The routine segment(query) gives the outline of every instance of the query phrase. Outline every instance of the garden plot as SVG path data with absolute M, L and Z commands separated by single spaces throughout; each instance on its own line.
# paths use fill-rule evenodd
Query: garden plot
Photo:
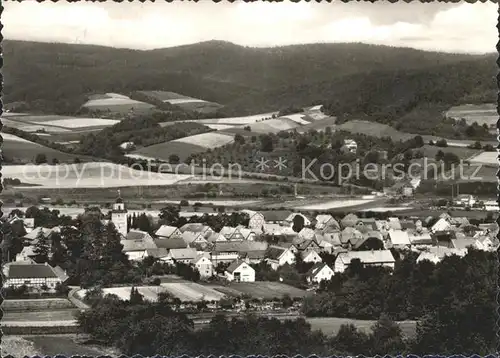
M 469 158 L 469 162 L 476 164 L 491 164 L 495 165 L 498 164 L 498 152 L 494 151 L 494 152 L 489 151 L 491 152 L 483 152 L 477 155 L 470 159 Z
M 220 147 L 233 142 L 234 141 L 234 137 L 230 135 L 216 132 L 207 132 L 209 133 L 204 133 L 186 137 L 177 139 L 170 142 L 177 142 L 191 144 L 203 147 L 207 149 L 212 149 L 218 147 Z
M 91 162 L 91 163 L 60 165 L 12 165 L 2 167 L 3 176 L 20 179 L 23 183 L 39 185 L 45 188 L 105 188 L 135 186 L 146 186 L 169 185 L 191 177 L 188 175 L 161 173 L 135 170 L 128 167 L 111 163 L 105 163 Z
M 165 288 L 169 293 L 178 298 L 182 301 L 218 301 L 226 295 L 209 287 L 200 285 L 196 283 L 187 282 L 185 283 L 162 283 L 161 287 Z
M 233 282 L 227 287 L 231 290 L 239 291 L 242 294 L 249 295 L 254 298 L 265 299 L 281 299 L 286 293 L 292 297 L 304 297 L 307 292 L 303 290 L 278 282 L 258 281 L 256 282 Z M 226 290 L 227 293 L 231 292 Z
M 71 118 L 67 119 L 63 119 L 43 122 L 34 122 L 40 124 L 44 124 L 50 126 L 57 126 L 64 127 L 69 129 L 76 128 L 81 128 L 101 126 L 103 127 L 107 126 L 111 126 L 115 124 L 120 122 L 119 120 L 115 120 L 98 118 Z

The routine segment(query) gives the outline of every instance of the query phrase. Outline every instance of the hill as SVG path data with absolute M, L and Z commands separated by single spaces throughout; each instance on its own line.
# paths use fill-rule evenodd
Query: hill
M 136 91 L 168 91 L 224 105 L 223 113 L 238 115 L 274 111 L 291 104 L 303 106 L 328 102 L 327 109 L 332 110 L 331 102 L 338 101 L 351 108 L 375 95 L 375 106 L 384 106 L 389 100 L 394 101 L 394 93 L 402 93 L 410 97 L 417 81 L 420 90 L 436 84 L 435 77 L 450 78 L 471 69 L 469 77 L 487 83 L 485 91 L 496 90 L 496 83 L 490 84 L 490 75 L 496 71 L 495 56 L 458 55 L 362 44 L 316 44 L 266 48 L 251 48 L 218 41 L 212 41 L 170 48 L 146 51 L 110 48 L 98 46 L 12 41 L 3 41 L 3 52 L 8 61 L 4 64 L 5 86 L 4 102 L 33 110 L 61 114 L 73 114 L 94 93 L 120 93 L 127 96 Z M 479 92 L 472 81 L 466 81 L 462 93 L 453 92 L 453 98 Z M 439 82 L 447 91 L 453 82 L 448 86 Z M 392 89 L 397 80 L 399 85 Z M 363 96 L 352 95 L 362 92 Z M 439 87 L 432 92 L 440 91 Z

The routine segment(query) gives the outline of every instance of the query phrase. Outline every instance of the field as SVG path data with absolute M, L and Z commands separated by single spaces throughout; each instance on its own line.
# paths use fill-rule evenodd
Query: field
M 33 163 L 36 156 L 41 153 L 46 155 L 47 160 L 50 164 L 55 157 L 60 163 L 68 162 L 73 162 L 77 157 L 83 161 L 86 159 L 79 156 L 58 151 L 24 139 L 7 133 L 2 133 L 3 140 L 2 147 L 2 154 L 9 162 L 22 163 Z
M 175 140 L 176 141 L 171 141 L 157 144 L 141 148 L 131 153 L 131 155 L 136 156 L 140 156 L 147 159 L 153 158 L 168 161 L 170 154 L 177 154 L 182 161 L 190 155 L 198 153 L 205 152 L 206 148 L 195 143 L 194 144 L 182 142 Z
M 277 112 L 270 112 L 266 113 L 259 114 L 240 117 L 216 118 L 196 120 L 196 122 L 204 124 L 218 124 L 239 125 L 246 125 L 250 124 L 267 119 L 273 118 L 271 116 Z
M 430 158 L 435 158 L 435 157 L 439 150 L 445 153 L 450 152 L 458 156 L 460 159 L 465 160 L 475 155 L 480 154 L 481 150 L 466 148 L 468 147 L 447 147 L 443 148 L 426 144 L 421 148 L 417 150 L 423 150 L 424 156 Z
M 218 286 L 213 288 L 228 295 L 242 295 L 244 294 L 249 295 L 254 298 L 267 299 L 282 298 L 284 294 L 288 294 L 292 297 L 304 297 L 307 292 L 303 290 L 281 283 L 276 282 L 259 281 L 255 282 L 235 282 L 231 283 L 226 287 Z
M 82 107 L 87 109 L 90 111 L 100 111 L 105 112 L 126 114 L 131 111 L 140 112 L 148 112 L 155 108 L 154 106 L 148 103 L 143 102 L 130 99 L 129 97 L 119 94 L 111 93 L 108 93 L 96 96 L 95 96 L 82 105 Z
M 137 288 L 139 292 L 143 295 L 144 299 L 151 301 L 156 301 L 158 297 L 158 293 L 166 291 L 162 287 L 158 286 L 139 286 L 135 288 Z M 110 294 L 118 296 L 122 300 L 129 300 L 132 286 L 128 287 L 124 287 L 104 288 L 103 291 L 104 295 Z M 84 299 L 86 293 L 86 289 L 82 289 L 75 294 L 81 299 Z
M 326 127 L 331 127 L 333 131 L 334 127 L 335 129 L 336 117 L 326 117 L 319 119 L 315 120 L 308 124 L 301 126 L 296 129 L 298 133 L 305 133 L 311 130 L 321 131 L 326 129 Z
M 307 322 L 311 325 L 311 330 L 319 330 L 323 332 L 326 336 L 336 335 L 342 324 L 352 324 L 362 331 L 369 332 L 375 321 L 367 320 L 360 320 L 344 318 L 326 317 L 316 317 L 312 318 L 306 318 Z M 403 321 L 402 322 L 398 322 L 404 334 L 408 337 L 414 337 L 416 333 L 416 321 Z
M 354 206 L 367 204 L 373 202 L 373 199 L 346 199 L 348 200 L 340 199 L 333 200 L 314 204 L 310 204 L 302 206 L 297 207 L 297 209 L 306 210 L 326 210 L 335 209 Z
M 163 288 L 167 291 L 174 296 L 178 298 L 182 301 L 198 301 L 202 300 L 209 301 L 217 301 L 223 298 L 226 295 L 208 286 L 204 286 L 196 283 L 190 282 L 183 282 L 181 283 L 162 283 L 161 286 Z
M 287 115 L 280 118 L 282 118 L 289 119 L 301 125 L 306 125 L 310 123 L 310 121 L 308 121 L 305 119 L 306 115 L 302 113 L 299 113 L 295 114 Z
M 223 146 L 230 143 L 234 141 L 234 137 L 230 135 L 217 132 L 208 132 L 182 138 L 177 139 L 170 142 L 177 142 L 200 146 L 207 149 L 211 149 Z
M 97 127 L 104 127 L 111 126 L 121 121 L 115 120 L 98 118 L 71 118 L 67 119 L 63 119 L 43 122 L 35 122 L 38 124 L 42 124 L 50 126 L 57 126 L 64 127 L 70 129 L 76 128 Z
M 2 320 L 4 324 L 8 322 L 25 322 L 48 321 L 71 321 L 75 319 L 75 315 L 78 311 L 78 309 L 47 309 L 49 310 L 19 311 L 4 311 Z
M 170 185 L 190 177 L 187 175 L 178 175 L 166 173 L 157 173 L 137 170 L 124 166 L 111 163 L 101 163 L 94 162 L 90 163 L 65 165 L 9 165 L 3 166 L 2 171 L 3 176 L 11 178 L 18 178 L 23 183 L 40 185 L 44 188 L 105 188 L 133 186 L 145 186 Z
M 271 119 L 255 123 L 250 125 L 251 132 L 260 134 L 277 133 L 282 131 L 289 130 L 299 127 L 301 125 L 290 119 L 286 118 L 274 118 L 276 119 Z M 229 132 L 232 130 L 230 129 L 227 131 Z
M 489 126 L 495 126 L 498 119 L 497 105 L 493 103 L 489 103 L 485 104 L 475 105 L 470 104 L 453 107 L 446 112 L 446 116 L 453 119 L 458 120 L 464 118 L 469 125 L 474 124 L 472 123 L 476 122 L 480 125 L 486 124 Z
M 479 154 L 474 157 L 468 160 L 472 163 L 491 164 L 493 165 L 498 164 L 498 152 L 494 151 L 496 152 L 483 152 Z
M 220 104 L 203 100 L 201 99 L 194 98 L 173 92 L 163 91 L 138 91 L 138 93 L 154 99 L 158 101 L 167 102 L 171 104 L 179 107 L 187 111 L 194 111 L 204 113 L 211 113 L 216 111 L 222 107 Z

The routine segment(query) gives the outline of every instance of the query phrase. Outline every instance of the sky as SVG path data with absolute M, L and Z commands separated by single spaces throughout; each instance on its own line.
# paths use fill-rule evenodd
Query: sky
M 498 15 L 498 5 L 491 2 L 481 3 L 444 3 L 398 2 L 393 4 L 388 2 L 357 2 L 343 3 L 335 0 L 331 3 L 301 2 L 264 3 L 224 2 L 216 3 L 206 0 L 195 2 L 116 3 L 112 2 L 36 2 L 32 0 L 20 2 L 5 2 L 2 16 L 3 34 L 6 39 L 88 44 L 137 49 L 163 48 L 211 40 L 222 40 L 245 46 L 262 47 L 310 43 L 360 42 L 447 52 L 476 53 L 495 52 L 498 35 L 496 27 Z

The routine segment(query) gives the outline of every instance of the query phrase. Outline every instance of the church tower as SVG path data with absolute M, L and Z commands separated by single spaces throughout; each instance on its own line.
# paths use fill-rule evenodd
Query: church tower
M 113 208 L 111 212 L 111 221 L 115 226 L 119 234 L 126 238 L 127 232 L 127 211 L 124 204 L 123 200 L 120 194 L 120 190 L 118 190 L 118 197 L 113 205 Z

